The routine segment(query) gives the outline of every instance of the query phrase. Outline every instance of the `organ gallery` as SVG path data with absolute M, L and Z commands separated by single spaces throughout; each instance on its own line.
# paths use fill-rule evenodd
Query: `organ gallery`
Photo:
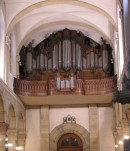
M 88 92 L 84 89 L 88 89 L 89 83 L 93 82 L 99 83 L 103 80 L 108 78 L 114 75 L 113 68 L 112 48 L 102 37 L 101 40 L 101 45 L 90 38 L 84 35 L 80 32 L 75 30 L 64 29 L 63 31 L 59 31 L 50 35 L 49 37 L 40 42 L 37 46 L 33 47 L 33 42 L 30 42 L 27 46 L 23 46 L 20 52 L 20 67 L 19 65 L 20 78 L 23 82 L 28 81 L 39 81 L 43 83 L 44 90 L 48 91 L 43 95 L 62 93 L 68 93 L 92 94 L 96 92 Z M 17 87 L 17 81 L 15 86 Z M 106 83 L 108 80 L 103 82 Z

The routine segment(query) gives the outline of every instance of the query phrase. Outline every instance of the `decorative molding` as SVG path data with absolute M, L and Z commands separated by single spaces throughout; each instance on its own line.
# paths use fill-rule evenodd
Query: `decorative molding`
M 79 136 L 82 141 L 83 145 L 83 151 L 90 151 L 90 135 L 89 133 L 85 128 L 78 124 L 68 123 L 70 124 L 66 123 L 68 124 L 62 124 L 58 126 L 54 129 L 51 131 L 49 141 L 50 139 L 50 151 L 57 151 L 57 145 L 58 141 L 61 137 L 63 135 L 69 133 L 73 133 Z
M 69 116 L 63 117 L 63 124 L 69 123 L 73 123 L 76 124 L 76 118 L 74 116 L 70 116 L 69 114 L 67 115 Z
M 33 96 L 40 96 L 57 95 L 66 95 L 79 94 L 86 95 L 101 94 L 105 94 L 110 93 L 115 91 L 117 87 L 116 76 L 111 76 L 113 77 L 109 77 L 100 79 L 87 80 L 79 79 L 76 80 L 76 85 L 74 89 L 59 89 L 59 91 L 56 87 L 55 81 L 54 80 L 46 81 L 34 81 L 22 80 L 15 78 L 14 79 L 14 92 L 18 95 L 23 95 L 28 96 L 26 95 Z

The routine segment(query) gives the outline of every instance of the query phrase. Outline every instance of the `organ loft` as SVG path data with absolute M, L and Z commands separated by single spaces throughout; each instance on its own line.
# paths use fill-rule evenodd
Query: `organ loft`
M 65 94 L 93 94 L 106 93 L 108 88 L 108 91 L 113 91 L 115 88 L 116 78 L 114 75 L 114 67 L 112 53 L 112 49 L 110 45 L 106 43 L 106 41 L 101 37 L 101 44 L 96 42 L 82 33 L 78 31 L 74 30 L 64 29 L 64 30 L 53 33 L 47 38 L 42 41 L 35 47 L 33 47 L 33 42 L 30 42 L 27 46 L 23 46 L 20 52 L 20 64 L 19 68 L 20 76 L 20 81 L 24 83 L 24 87 L 26 82 L 30 82 L 30 83 L 34 82 L 33 86 L 34 85 L 38 85 L 38 81 L 41 86 L 41 92 L 37 93 L 34 92 L 33 95 L 42 95 Z M 14 84 L 15 88 L 14 89 L 17 94 L 18 90 L 17 88 L 19 84 L 19 79 L 15 79 Z M 32 85 L 30 94 L 34 91 Z M 21 93 L 23 92 L 18 92 Z

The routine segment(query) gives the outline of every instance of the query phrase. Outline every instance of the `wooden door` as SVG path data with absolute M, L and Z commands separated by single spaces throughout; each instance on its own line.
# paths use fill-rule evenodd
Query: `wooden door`
M 66 133 L 68 134 L 65 134 L 59 139 L 57 149 L 58 147 L 58 151 L 82 151 L 83 145 L 81 139 L 76 134 L 70 133 Z

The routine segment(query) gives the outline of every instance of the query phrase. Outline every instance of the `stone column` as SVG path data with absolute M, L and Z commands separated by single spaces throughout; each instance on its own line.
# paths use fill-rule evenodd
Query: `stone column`
M 8 75 L 9 77 L 10 67 L 10 58 L 11 60 L 10 55 L 10 47 L 11 41 L 9 36 L 6 36 L 5 39 L 6 44 L 5 49 L 5 64 L 4 62 L 5 66 L 5 72 L 4 70 L 5 74 L 5 80 L 7 84 L 8 86 L 9 84 L 9 79 Z
M 18 132 L 17 139 L 17 147 L 22 147 L 22 151 L 25 151 L 25 142 L 26 136 L 24 132 Z
M 42 106 L 41 109 L 41 119 L 40 117 L 41 121 L 40 125 L 41 127 L 41 151 L 49 151 L 49 110 L 48 106 Z
M 14 146 L 8 148 L 8 151 L 15 151 L 17 149 L 15 149 L 17 145 L 16 146 L 17 138 L 17 131 L 12 129 L 9 129 L 7 132 L 8 139 L 8 143 L 10 143 Z
M 123 135 L 123 129 L 124 128 L 120 127 L 115 128 L 117 129 L 118 137 L 118 150 L 120 151 L 124 151 L 124 147 L 123 140 L 124 140 Z
M 129 137 L 130 135 L 130 109 L 129 107 L 126 111 L 126 116 L 128 121 L 129 131 Z
M 98 107 L 95 105 L 96 106 L 92 105 L 94 106 L 89 106 L 89 124 L 90 138 L 90 151 L 99 151 L 99 133 L 98 128 L 99 130 L 98 125 Z
M 0 151 L 5 151 L 5 143 L 6 133 L 8 126 L 8 124 L 4 122 L 0 122 Z

